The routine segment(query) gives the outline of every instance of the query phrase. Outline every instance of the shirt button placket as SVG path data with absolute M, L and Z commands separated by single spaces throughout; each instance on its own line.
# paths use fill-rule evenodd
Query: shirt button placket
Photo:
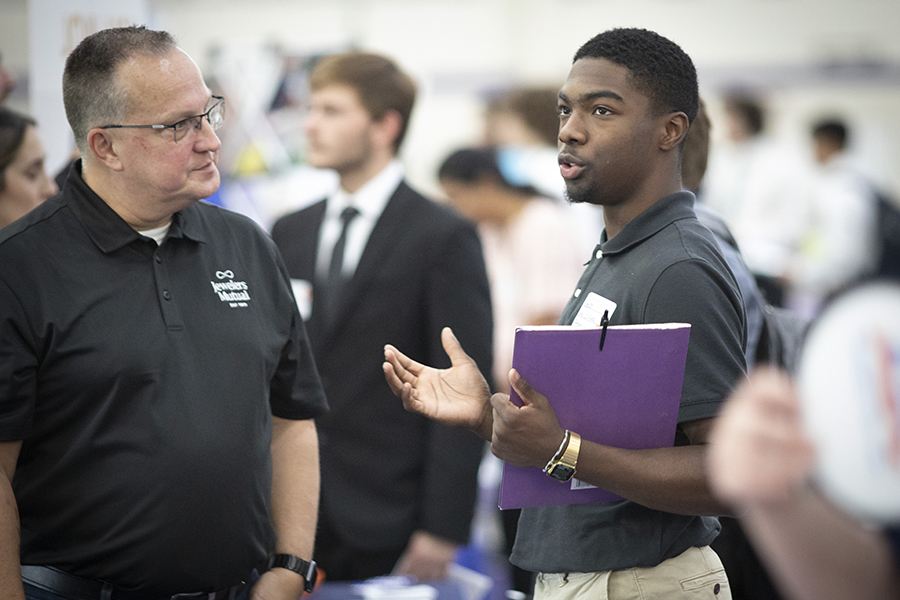
M 164 322 L 169 330 L 178 330 L 182 329 L 182 325 L 179 313 L 176 304 L 173 300 L 173 295 L 170 291 L 167 271 L 165 267 L 162 255 L 163 247 L 161 246 L 156 248 L 153 258 L 153 267 L 157 288 L 163 300 L 160 304 L 161 311 Z

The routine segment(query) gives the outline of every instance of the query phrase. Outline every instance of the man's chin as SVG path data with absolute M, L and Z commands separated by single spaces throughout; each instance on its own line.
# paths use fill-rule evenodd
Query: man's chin
M 323 152 L 308 149 L 305 159 L 308 165 L 316 169 L 332 169 L 334 161 L 330 160 L 327 154 Z
M 573 204 L 591 203 L 592 195 L 590 189 L 580 189 L 567 185 L 565 191 L 565 198 L 568 203 Z
M 195 188 L 195 196 L 199 199 L 205 199 L 215 194 L 218 190 L 220 186 L 220 176 L 217 170 L 214 174 L 210 174 L 208 178 L 198 184 Z

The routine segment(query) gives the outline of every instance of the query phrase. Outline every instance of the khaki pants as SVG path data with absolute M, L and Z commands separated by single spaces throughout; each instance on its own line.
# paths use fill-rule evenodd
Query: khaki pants
M 731 594 L 726 575 L 720 559 L 710 547 L 689 549 L 677 557 L 671 558 L 652 568 L 635 568 L 594 573 L 538 573 L 535 589 L 534 600 L 652 600 L 685 599 L 731 600 Z

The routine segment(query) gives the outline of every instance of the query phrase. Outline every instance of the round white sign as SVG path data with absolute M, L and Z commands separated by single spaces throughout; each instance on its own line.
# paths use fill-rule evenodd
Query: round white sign
M 816 478 L 824 493 L 848 512 L 864 518 L 896 522 L 900 517 L 900 286 L 890 283 L 871 283 L 859 287 L 843 295 L 827 308 L 811 329 L 802 351 L 797 380 L 805 427 L 817 451 Z

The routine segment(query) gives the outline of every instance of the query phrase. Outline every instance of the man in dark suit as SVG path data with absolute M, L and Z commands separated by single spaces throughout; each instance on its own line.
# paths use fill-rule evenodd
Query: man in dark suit
M 480 243 L 474 226 L 452 210 L 428 200 L 407 186 L 396 154 L 406 130 L 415 95 L 414 82 L 385 57 L 356 52 L 324 59 L 310 75 L 311 102 L 306 124 L 309 163 L 338 171 L 341 188 L 322 202 L 278 220 L 271 232 L 288 265 L 332 411 L 318 423 L 321 443 L 322 488 L 316 558 L 329 580 L 354 580 L 394 572 L 431 580 L 443 578 L 458 546 L 467 542 L 477 488 L 476 477 L 484 443 L 471 433 L 454 430 L 403 410 L 384 381 L 381 363 L 386 342 L 401 344 L 421 361 L 447 361 L 439 341 L 441 327 L 452 326 L 484 372 L 490 372 L 492 322 L 489 290 Z

